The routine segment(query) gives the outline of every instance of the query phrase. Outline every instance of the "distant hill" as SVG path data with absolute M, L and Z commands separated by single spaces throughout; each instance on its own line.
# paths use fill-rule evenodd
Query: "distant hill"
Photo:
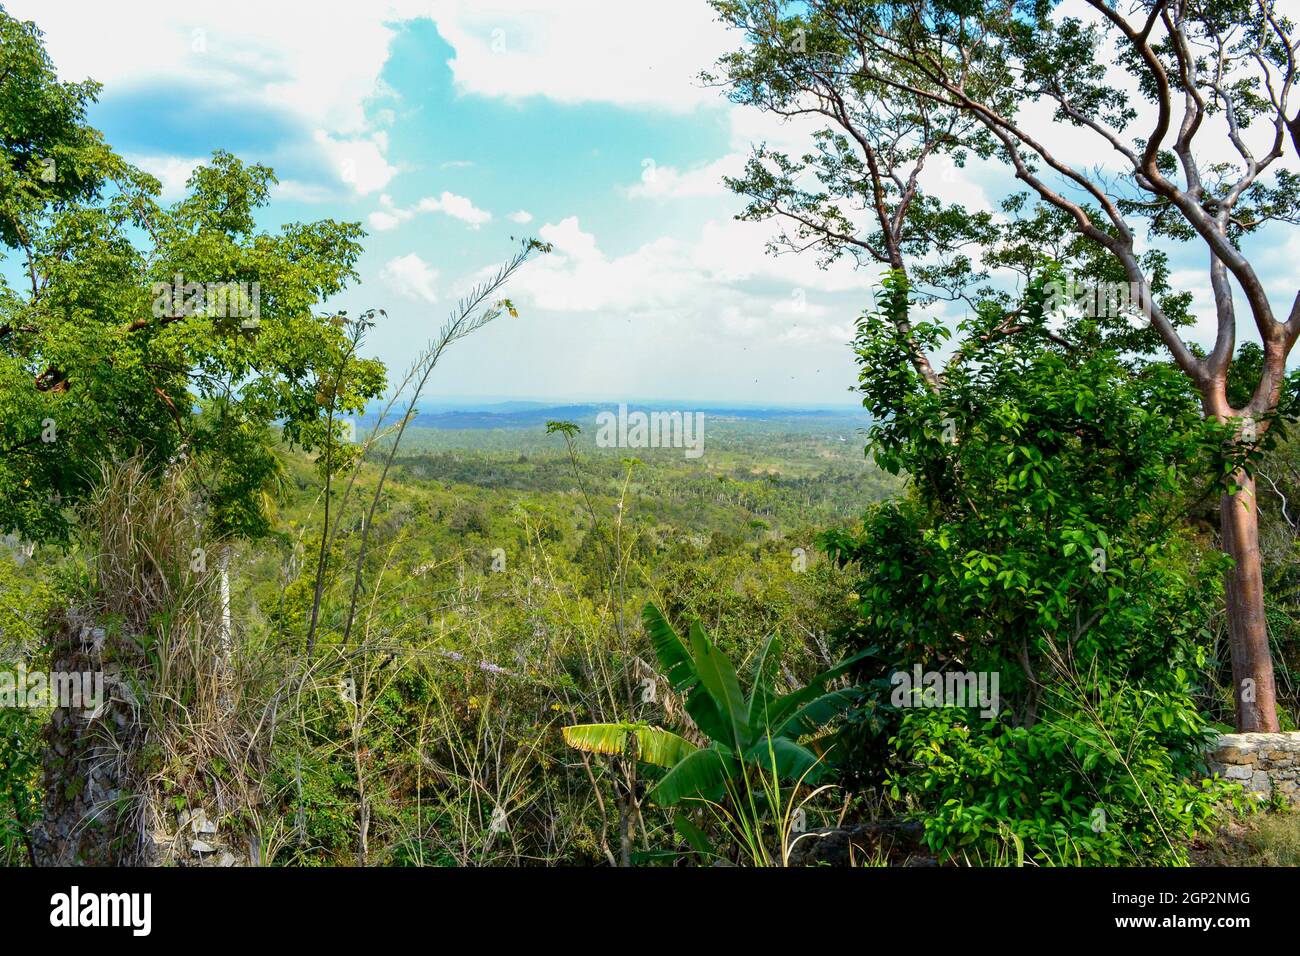
M 413 427 L 449 430 L 519 429 L 534 428 L 553 420 L 572 421 L 583 425 L 593 423 L 601 411 L 617 411 L 619 403 L 586 403 L 553 405 L 540 402 L 507 401 L 492 404 L 452 406 L 438 403 L 420 402 L 421 410 L 412 422 Z M 847 406 L 839 409 L 676 404 L 675 403 L 627 403 L 630 411 L 681 411 L 698 412 L 715 421 L 783 421 L 809 423 L 821 421 L 842 423 L 848 421 L 865 424 L 869 418 L 862 410 Z M 373 425 L 378 415 L 377 408 L 362 419 L 368 425 Z

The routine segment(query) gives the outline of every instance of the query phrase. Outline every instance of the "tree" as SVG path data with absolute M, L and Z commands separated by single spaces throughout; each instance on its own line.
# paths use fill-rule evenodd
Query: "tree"
M 807 34 L 807 55 L 829 60 L 838 82 L 871 92 L 880 108 L 890 112 L 920 101 L 937 111 L 953 110 L 975 124 L 962 146 L 1003 161 L 1083 244 L 1083 256 L 1131 290 L 1131 301 L 1198 393 L 1204 416 L 1235 429 L 1234 444 L 1251 453 L 1274 422 L 1284 382 L 1286 359 L 1300 331 L 1300 294 L 1286 315 L 1273 307 L 1242 240 L 1271 223 L 1295 223 L 1300 215 L 1299 176 L 1281 165 L 1300 152 L 1300 106 L 1292 97 L 1299 40 L 1273 0 L 1138 0 L 1126 8 L 1100 0 L 901 0 L 812 0 L 808 3 L 717 3 L 723 15 L 759 11 Z M 1229 616 L 1238 727 L 1243 730 L 1278 729 L 1262 584 L 1254 480 L 1247 460 L 1228 475 L 1220 502 L 1221 546 L 1234 560 L 1224 582 Z M 1188 298 L 1167 289 L 1168 255 L 1191 242 L 1206 254 L 1217 332 L 1212 351 L 1201 354 L 1178 331 L 1187 319 Z M 1232 405 L 1226 389 L 1237 340 L 1235 296 L 1243 297 L 1263 346 L 1263 362 L 1245 405 Z M 1075 147 L 1064 150 L 1066 126 L 1095 137 L 1099 149 L 1085 158 L 1109 158 L 1115 166 L 1089 168 Z M 1031 106 L 1048 106 L 1054 123 L 1040 134 L 1022 116 Z M 1227 149 L 1234 161 L 1206 162 L 1201 156 Z M 1142 109 L 1133 104 L 1121 78 L 1136 87 Z
M 324 220 L 263 231 L 256 222 L 276 180 L 272 171 L 220 151 L 191 175 L 186 196 L 168 207 L 159 203 L 160 183 L 118 157 L 85 118 L 99 86 L 59 82 L 36 27 L 0 13 L 0 252 L 19 266 L 0 275 L 0 528 L 33 541 L 62 543 L 71 536 L 75 514 L 95 517 L 97 583 L 78 606 L 46 624 L 50 661 L 54 671 L 128 669 L 151 704 L 84 721 L 58 706 L 47 726 L 45 813 L 27 841 L 34 860 L 150 860 L 154 852 L 130 812 L 150 802 L 143 776 L 145 723 L 156 741 L 168 730 L 159 713 L 183 696 L 155 686 L 171 669 L 156 662 L 181 639 L 167 626 L 185 620 L 229 650 L 218 587 L 207 561 L 213 542 L 268 532 L 276 489 L 283 484 L 282 443 L 309 450 L 335 445 L 344 432 L 336 413 L 360 412 L 384 386 L 383 365 L 352 354 L 368 321 L 325 312 L 325 302 L 353 281 L 363 233 L 358 224 Z M 80 613 L 124 623 L 98 644 Z M 140 802 L 117 799 L 125 791 L 142 794 Z
M 727 177 L 727 186 L 749 200 L 739 219 L 754 221 L 777 219 L 785 224 L 768 248 L 774 254 L 815 251 L 822 266 L 848 255 L 856 264 L 871 263 L 906 274 L 932 298 L 959 298 L 979 280 L 966 250 L 993 235 L 990 214 L 968 212 L 961 204 L 945 204 L 923 189 L 924 178 L 940 157 L 962 165 L 974 121 L 958 111 L 918 96 L 903 102 L 889 87 L 841 70 L 839 62 L 849 51 L 824 19 L 787 15 L 777 0 L 714 0 L 713 5 L 725 22 L 745 32 L 750 45 L 719 60 L 720 75 L 703 74 L 704 81 L 724 88 L 734 103 L 756 107 L 787 119 L 811 119 L 823 124 L 812 135 L 812 150 L 798 158 L 762 143 L 754 148 L 741 177 Z M 941 377 L 920 343 L 912 341 L 911 361 L 932 388 L 939 388 Z M 907 339 L 911 333 L 905 324 L 899 331 Z
M 324 429 L 342 424 L 323 420 L 320 383 L 345 368 L 346 380 L 331 385 L 342 410 L 358 411 L 383 387 L 383 367 L 375 360 L 344 361 L 351 346 L 347 318 L 319 313 L 322 303 L 354 280 L 362 233 L 356 223 L 290 223 L 274 233 L 258 230 L 255 214 L 268 203 L 274 172 L 220 151 L 190 176 L 187 196 L 170 207 L 159 206 L 160 183 L 118 157 L 84 118 L 99 86 L 59 82 L 34 25 L 0 15 L 0 246 L 21 260 L 23 281 L 15 287 L 0 275 L 0 518 L 0 530 L 35 540 L 59 540 L 69 533 L 69 507 L 86 495 L 101 461 L 142 455 L 156 466 L 180 454 L 203 466 L 213 533 L 255 535 L 267 530 L 267 516 L 260 490 L 276 473 L 275 451 L 264 435 L 274 422 L 285 440 L 308 449 L 324 444 Z
M 1186 530 L 1186 515 L 1217 482 L 1222 426 L 1204 419 L 1180 372 L 1167 362 L 1127 363 L 1110 351 L 1060 344 L 1047 334 L 1045 276 L 1027 290 L 1017 337 L 984 340 L 980 330 L 1001 321 L 1001 313 L 968 319 L 960 359 L 948 365 L 943 392 L 933 393 L 913 371 L 886 308 L 907 309 L 905 284 L 887 286 L 883 306 L 860 321 L 857 344 L 865 403 L 873 418 L 869 447 L 883 468 L 910 476 L 908 493 L 870 508 L 859 532 L 826 532 L 821 540 L 838 562 L 857 568 L 860 623 L 846 637 L 852 647 L 875 644 L 893 682 L 916 671 L 940 677 L 935 700 L 891 697 L 852 716 L 845 765 L 864 776 L 879 773 L 919 811 L 932 849 L 997 857 L 1010 839 L 1031 859 L 1059 864 L 1181 859 L 1186 837 L 1211 821 L 1216 790 L 1199 784 L 1208 721 L 1197 703 L 1215 585 L 1227 558 L 1199 554 Z M 914 328 L 925 339 L 933 323 L 919 318 Z M 892 750 L 881 760 L 875 757 L 886 738 Z

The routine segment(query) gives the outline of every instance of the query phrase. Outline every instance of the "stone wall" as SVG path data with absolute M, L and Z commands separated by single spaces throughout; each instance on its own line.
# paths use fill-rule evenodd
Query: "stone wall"
M 1241 782 L 1248 792 L 1264 800 L 1279 796 L 1293 806 L 1300 807 L 1300 732 L 1284 733 L 1244 733 L 1223 735 L 1217 741 L 1209 761 L 1210 769 L 1228 779 Z

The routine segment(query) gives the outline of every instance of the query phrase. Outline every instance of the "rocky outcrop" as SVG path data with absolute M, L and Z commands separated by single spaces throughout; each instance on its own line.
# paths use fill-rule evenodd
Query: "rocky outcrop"
M 833 866 L 938 866 L 937 862 L 923 842 L 924 831 L 920 823 L 908 821 L 878 821 L 844 827 L 815 829 L 793 837 L 789 851 L 789 865 L 794 866 L 828 865 Z

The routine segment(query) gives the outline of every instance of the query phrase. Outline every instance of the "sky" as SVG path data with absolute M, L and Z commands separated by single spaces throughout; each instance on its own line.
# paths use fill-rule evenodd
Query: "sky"
M 454 346 L 430 384 L 430 398 L 849 406 L 857 373 L 848 342 L 880 276 L 843 262 L 821 271 L 811 255 L 771 257 L 764 248 L 778 226 L 734 220 L 744 201 L 727 191 L 721 176 L 739 172 L 754 141 L 803 152 L 809 130 L 729 103 L 696 77 L 739 40 L 716 22 L 705 0 L 448 0 L 349 2 L 266 0 L 2 0 L 9 14 L 38 23 L 62 78 L 105 84 L 90 118 L 119 152 L 163 181 L 165 199 L 178 198 L 191 169 L 218 148 L 273 167 L 281 180 L 263 224 L 326 218 L 361 221 L 368 232 L 359 285 L 330 302 L 332 308 L 387 310 L 367 348 L 400 373 L 446 318 L 457 297 L 514 251 L 517 237 L 534 236 L 554 244 L 554 253 L 528 264 L 508 291 L 521 316 L 502 318 Z M 979 166 L 943 170 L 934 185 L 944 199 L 989 209 L 1010 186 L 1004 172 Z M 1260 263 L 1279 308 L 1294 292 L 1300 241 L 1292 230 L 1259 245 Z M 1175 260 L 1174 283 L 1208 302 L 1204 265 L 1192 254 Z M 1212 341 L 1207 321 L 1191 337 Z

